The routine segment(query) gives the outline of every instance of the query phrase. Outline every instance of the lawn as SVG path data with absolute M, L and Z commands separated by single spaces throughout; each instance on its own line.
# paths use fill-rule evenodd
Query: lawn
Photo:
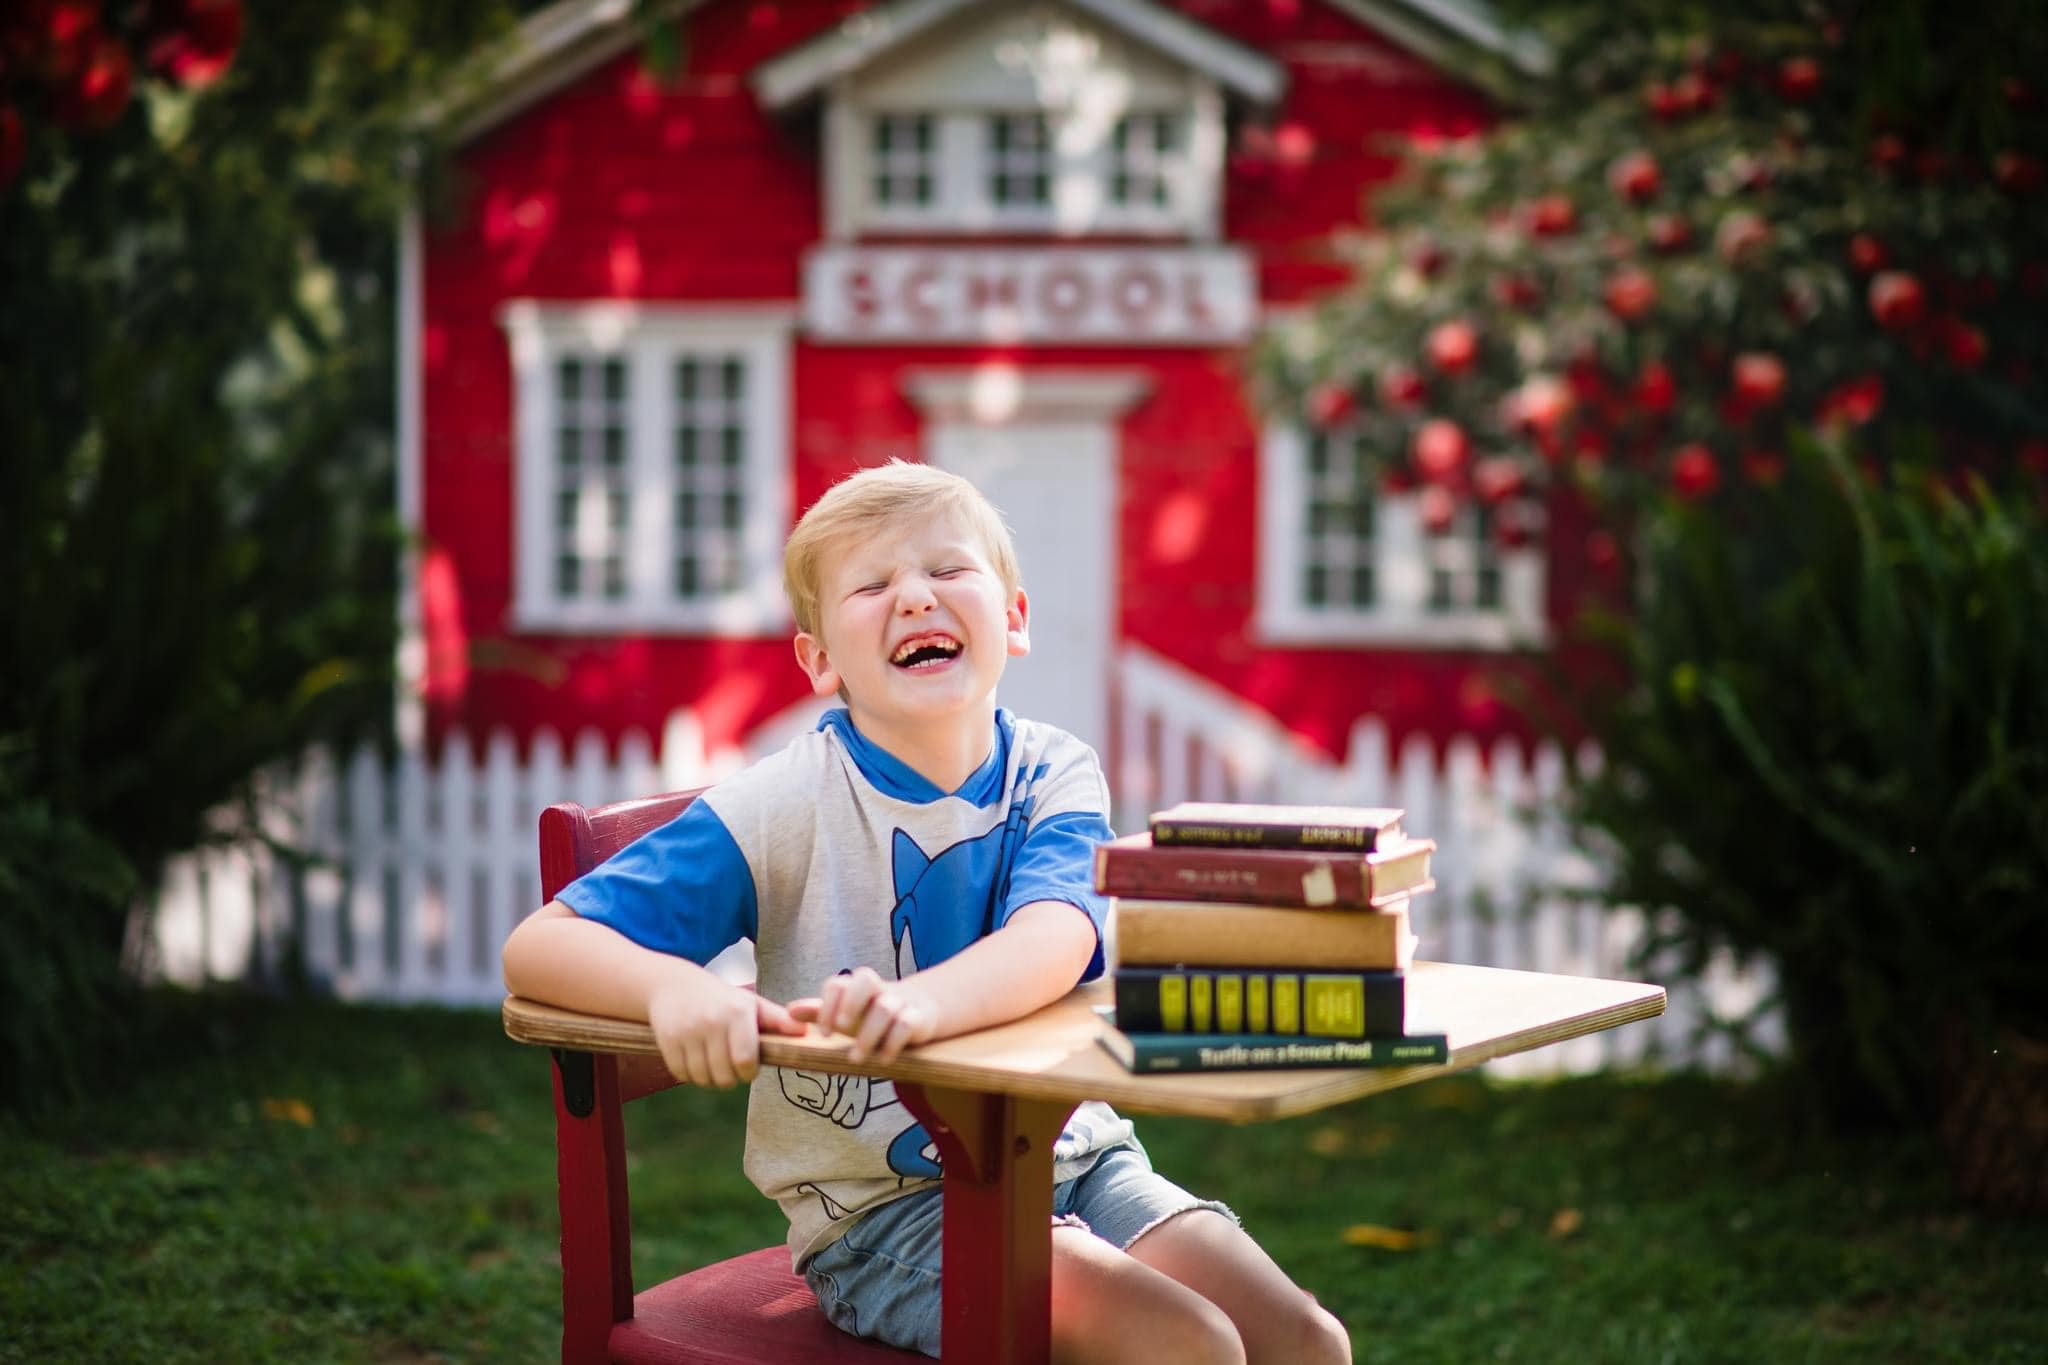
M 1154 1119 L 1140 1125 L 1157 1163 L 1184 1183 L 1230 1200 L 1276 1257 L 1350 1324 L 1361 1362 L 2048 1361 L 2048 1225 L 1988 1219 L 1953 1202 L 1924 1146 L 1900 1139 L 1844 1141 L 1786 1129 L 1772 1088 L 1680 1076 L 1606 1076 L 1540 1084 L 1457 1077 L 1294 1121 L 1244 1128 Z M 0 1358 L 43 1361 L 550 1360 L 556 1347 L 557 1277 L 550 1113 L 544 1055 L 506 1042 L 489 1014 L 166 999 L 145 1056 L 79 1111 L 35 1126 L 0 1118 Z M 642 1277 L 779 1240 L 779 1215 L 739 1173 L 743 1097 L 676 1090 L 630 1110 L 637 1266 Z

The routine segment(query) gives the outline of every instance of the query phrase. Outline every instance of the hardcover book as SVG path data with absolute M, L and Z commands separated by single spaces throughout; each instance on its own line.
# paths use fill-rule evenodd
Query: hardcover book
M 1406 969 L 1413 959 L 1414 941 L 1404 898 L 1384 909 L 1343 914 L 1259 905 L 1118 899 L 1113 906 L 1118 965 L 1220 967 L 1342 971 Z
M 1154 844 L 1244 848 L 1325 849 L 1371 852 L 1398 833 L 1403 812 L 1397 808 L 1334 806 L 1261 805 L 1237 803 L 1183 802 L 1153 814 L 1148 824 Z
M 1250 1032 L 1340 1038 L 1398 1035 L 1406 1032 L 1406 975 L 1392 970 L 1342 972 L 1134 965 L 1119 967 L 1113 978 L 1116 1019 L 1133 1031 L 1201 1034 Z
M 1433 1033 L 1359 1039 L 1312 1039 L 1274 1034 L 1191 1035 L 1156 1032 L 1129 1033 L 1106 1025 L 1098 1035 L 1098 1044 L 1135 1073 L 1188 1072 L 1441 1065 L 1449 1060 L 1448 1035 Z
M 1400 839 L 1368 854 L 1317 851 L 1156 845 L 1150 834 L 1139 833 L 1096 845 L 1095 889 L 1113 896 L 1359 910 L 1385 904 L 1397 897 L 1427 888 L 1435 842 L 1427 839 Z

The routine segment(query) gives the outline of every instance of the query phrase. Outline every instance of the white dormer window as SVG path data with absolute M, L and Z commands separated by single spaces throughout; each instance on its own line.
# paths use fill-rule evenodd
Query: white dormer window
M 1385 492 L 1360 436 L 1347 430 L 1304 432 L 1284 426 L 1269 430 L 1261 447 L 1257 629 L 1261 640 L 1276 644 L 1405 645 L 1494 649 L 1541 642 L 1544 634 L 1544 563 L 1538 543 L 1508 550 L 1499 543 L 1489 508 L 1462 506 L 1447 531 L 1432 534 L 1423 523 L 1420 494 Z
M 827 235 L 840 244 L 867 234 L 1041 234 L 1065 238 L 1104 234 L 1213 241 L 1220 235 L 1226 95 L 1270 105 L 1284 90 L 1284 69 L 1274 61 L 1164 7 L 1103 3 L 1004 5 L 901 0 L 853 18 L 754 71 L 752 83 L 767 109 L 786 110 L 815 95 L 824 97 L 824 182 Z

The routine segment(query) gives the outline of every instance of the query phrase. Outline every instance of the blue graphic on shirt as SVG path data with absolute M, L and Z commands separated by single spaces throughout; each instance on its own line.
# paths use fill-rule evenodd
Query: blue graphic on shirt
M 1034 801 L 1029 788 L 1050 769 L 1042 764 L 1028 775 L 1020 771 L 1017 796 L 1001 824 L 978 837 L 953 843 L 935 856 L 928 856 L 905 830 L 895 829 L 892 842 L 892 873 L 897 900 L 890 918 L 899 979 L 946 960 L 994 930 L 1007 889 L 1007 872 L 1022 841 Z M 888 1166 L 900 1176 L 932 1177 L 941 1174 L 931 1139 L 921 1124 L 913 1124 L 897 1135 L 888 1148 Z

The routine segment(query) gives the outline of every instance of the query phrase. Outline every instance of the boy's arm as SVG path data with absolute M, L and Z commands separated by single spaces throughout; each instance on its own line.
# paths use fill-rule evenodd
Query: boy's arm
M 802 1033 L 805 1028 L 783 1006 L 731 985 L 688 959 L 641 946 L 606 925 L 582 918 L 561 901 L 552 901 L 517 926 L 506 942 L 502 955 L 505 983 L 514 994 L 584 1012 L 648 1022 L 670 1073 L 691 1084 L 724 1088 L 753 1078 L 759 1067 L 758 1032 Z
M 1097 949 L 1097 931 L 1085 911 L 1065 901 L 1043 900 L 1018 907 L 1001 928 L 937 965 L 891 983 L 867 966 L 827 980 L 819 997 L 791 1002 L 789 1014 L 799 1020 L 814 1020 L 826 1028 L 853 1035 L 852 1060 L 892 1060 L 906 1046 L 958 1035 L 1020 1017 L 1066 994 L 1082 976 Z

